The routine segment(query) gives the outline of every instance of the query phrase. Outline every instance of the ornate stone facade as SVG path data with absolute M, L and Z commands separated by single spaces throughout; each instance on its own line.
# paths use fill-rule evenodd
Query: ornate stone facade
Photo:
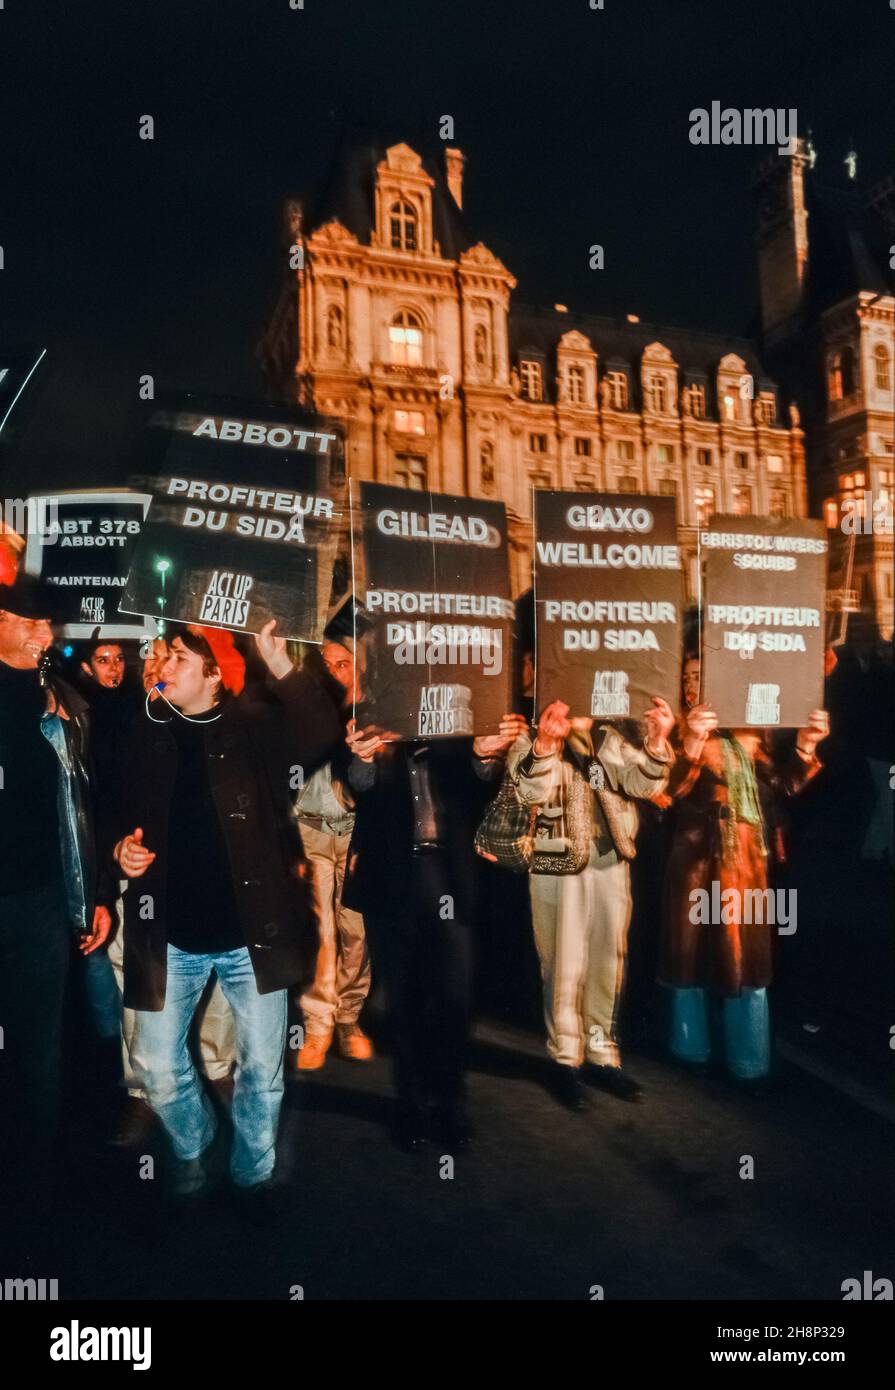
M 531 583 L 531 491 L 535 486 L 675 494 L 689 591 L 694 591 L 697 521 L 714 510 L 805 515 L 807 505 L 802 430 L 764 371 L 751 342 L 626 320 L 573 315 L 561 308 L 529 308 L 515 301 L 516 278 L 488 248 L 470 236 L 460 213 L 463 161 L 459 151 L 446 150 L 446 171 L 428 166 L 408 145 L 398 144 L 345 170 L 336 195 L 306 216 L 294 201 L 285 205 L 284 238 L 290 269 L 260 352 L 273 394 L 346 421 L 351 477 L 503 500 L 509 509 L 514 593 Z
M 862 612 L 873 617 L 884 637 L 893 631 L 893 538 L 882 514 L 892 509 L 895 448 L 895 179 L 890 178 L 868 192 L 851 177 L 824 182 L 824 165 L 802 141 L 792 155 L 769 160 L 759 171 L 755 186 L 758 218 L 757 243 L 764 354 L 781 382 L 799 400 L 805 418 L 807 471 L 812 515 L 825 516 L 830 533 L 832 575 L 842 578 L 851 564 L 851 584 Z

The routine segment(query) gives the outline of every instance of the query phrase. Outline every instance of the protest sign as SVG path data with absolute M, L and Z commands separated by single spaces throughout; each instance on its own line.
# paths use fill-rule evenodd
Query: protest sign
M 332 479 L 343 474 L 343 433 L 338 427 L 279 413 L 276 418 L 242 418 L 211 408 L 181 411 L 159 417 L 151 423 L 168 431 L 168 444 L 159 475 L 151 481 L 152 503 L 121 601 L 121 611 L 151 614 L 156 618 L 257 633 L 272 618 L 277 620 L 277 636 L 320 643 L 330 597 L 333 563 L 344 512 Z
M 713 706 L 722 727 L 735 728 L 753 726 L 804 727 L 812 710 L 823 706 L 823 660 L 825 621 L 825 592 L 828 545 L 824 523 L 816 520 L 714 515 L 699 538 L 704 577 L 702 598 L 703 618 L 702 699 Z
M 513 607 L 509 589 L 506 512 L 502 503 L 431 493 L 421 493 L 374 483 L 360 484 L 357 592 L 369 627 L 363 640 L 363 689 L 371 723 L 397 737 L 410 739 L 495 733 L 511 702 Z
M 641 717 L 655 694 L 677 707 L 680 678 L 681 575 L 674 498 L 667 497 L 556 491 L 535 491 L 535 533 L 536 691 L 538 711 L 558 698 L 570 706 L 571 715 L 605 719 Z
M 60 591 L 60 613 L 64 615 L 64 636 L 76 639 L 89 637 L 98 626 L 104 637 L 121 639 L 143 636 L 152 631 L 146 621 L 123 618 L 117 609 L 133 554 L 138 543 L 150 499 L 148 495 L 125 490 L 87 491 L 30 496 L 27 500 L 29 523 L 25 560 L 26 572 L 41 577 Z

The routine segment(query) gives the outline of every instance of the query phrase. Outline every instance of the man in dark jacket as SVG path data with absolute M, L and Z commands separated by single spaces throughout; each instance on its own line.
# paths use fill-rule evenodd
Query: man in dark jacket
M 191 1019 L 213 970 L 235 1017 L 237 1061 L 232 1112 L 235 1133 L 230 1172 L 237 1187 L 259 1191 L 274 1172 L 277 1123 L 282 1099 L 287 990 L 308 974 L 308 918 L 300 841 L 292 815 L 292 793 L 342 738 L 341 722 L 331 698 L 312 677 L 294 670 L 272 621 L 255 640 L 271 674 L 272 704 L 243 696 L 244 665 L 228 632 L 209 628 L 179 628 L 162 671 L 162 699 L 146 706 L 123 739 L 121 793 L 104 819 L 115 859 L 131 882 L 125 895 L 124 1005 L 139 1011 L 130 1053 L 133 1068 L 172 1143 L 177 1162 L 173 1187 L 184 1195 L 205 1184 L 203 1156 L 214 1138 L 215 1121 L 186 1045 Z
M 89 769 L 89 730 L 86 705 L 76 691 L 51 673 L 45 656 L 53 640 L 51 625 L 57 596 L 39 582 L 20 575 L 11 586 L 0 587 L 0 1030 L 0 1189 L 5 1216 L 20 1226 L 12 1235 L 28 1246 L 37 1236 L 36 1220 L 46 1207 L 46 1189 L 58 1117 L 63 997 L 74 932 L 81 935 L 80 950 L 87 955 L 103 944 L 112 924 L 107 902 L 96 907 L 97 885 Z
M 506 715 L 497 736 L 390 743 L 367 731 L 352 733 L 348 741 L 354 755 L 348 777 L 359 801 L 343 903 L 363 913 L 370 941 L 374 974 L 384 981 L 393 1032 L 394 1075 L 399 1104 L 396 1137 L 402 1148 L 415 1151 L 425 1143 L 432 1118 L 440 1140 L 449 1147 L 464 1147 L 472 1134 L 464 1105 L 464 1073 L 472 978 L 472 938 L 477 870 L 473 839 L 486 803 L 499 784 L 504 757 L 525 725 L 521 716 Z

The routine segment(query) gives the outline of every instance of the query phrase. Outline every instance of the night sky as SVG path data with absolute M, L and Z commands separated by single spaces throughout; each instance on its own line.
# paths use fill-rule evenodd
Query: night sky
M 886 0 L 798 0 L 737 4 L 706 0 L 605 0 L 604 11 L 591 11 L 588 0 L 413 0 L 307 0 L 295 11 L 286 0 L 130 0 L 114 3 L 7 0 L 0 14 L 2 146 L 0 182 L 0 335 L 4 344 L 27 342 L 50 348 L 41 383 L 5 444 L 3 487 L 101 483 L 127 477 L 141 413 L 136 379 L 151 372 L 158 386 L 256 394 L 262 389 L 253 349 L 278 287 L 278 211 L 284 195 L 308 195 L 326 172 L 345 124 L 398 133 L 409 143 L 437 143 L 439 117 L 450 113 L 465 157 L 464 211 L 471 233 L 498 254 L 519 281 L 516 298 L 605 314 L 633 312 L 648 320 L 741 333 L 749 330 L 754 304 L 750 178 L 764 149 L 691 146 L 688 137 L 691 107 L 797 107 L 801 134 L 812 127 L 821 174 L 838 183 L 852 141 L 862 182 L 875 180 L 895 167 L 891 98 L 895 53 L 895 12 Z M 606 269 L 589 269 L 588 247 L 604 245 Z M 155 141 L 137 138 L 142 114 L 155 117 Z

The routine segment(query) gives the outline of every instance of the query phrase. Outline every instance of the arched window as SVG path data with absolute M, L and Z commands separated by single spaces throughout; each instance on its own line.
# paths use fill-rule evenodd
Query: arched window
M 417 249 L 418 242 L 417 233 L 417 216 L 413 207 L 401 199 L 390 207 L 390 236 L 392 248 L 411 251 Z
M 732 490 L 732 510 L 735 515 L 749 515 L 752 510 L 752 489 L 747 485 L 735 485 Z
M 839 506 L 836 498 L 827 498 L 823 504 L 823 510 L 825 522 L 828 529 L 837 529 L 839 522 Z
M 715 508 L 715 496 L 713 487 L 701 485 L 694 488 L 694 498 L 696 514 L 696 526 L 701 529 L 705 527 Z
M 333 304 L 328 309 L 326 323 L 326 340 L 328 348 L 335 350 L 341 350 L 343 343 L 343 318 L 340 306 Z
M 890 361 L 888 352 L 883 345 L 878 345 L 874 350 L 875 385 L 877 389 L 888 392 L 891 388 L 890 372 L 889 365 Z
M 585 387 L 585 377 L 584 368 L 580 365 L 571 365 L 567 372 L 567 394 L 569 402 L 575 404 L 584 404 L 586 400 Z
M 788 515 L 788 504 L 786 491 L 782 489 L 771 489 L 769 501 L 769 517 L 776 519 L 785 519 Z
M 411 311 L 401 310 L 394 318 L 389 329 L 390 355 L 391 363 L 395 365 L 422 366 L 423 337 L 421 321 Z
M 483 488 L 489 491 L 493 489 L 495 480 L 493 454 L 494 456 L 493 443 L 487 440 L 482 443 L 480 453 L 480 475 Z
M 529 360 L 523 360 L 520 364 L 520 377 L 523 397 L 531 401 L 540 401 L 543 397 L 543 391 L 541 367 L 539 363 Z
M 487 330 L 484 325 L 480 324 L 475 326 L 474 335 L 474 356 L 476 364 L 480 367 L 486 366 L 488 358 L 488 337 Z

